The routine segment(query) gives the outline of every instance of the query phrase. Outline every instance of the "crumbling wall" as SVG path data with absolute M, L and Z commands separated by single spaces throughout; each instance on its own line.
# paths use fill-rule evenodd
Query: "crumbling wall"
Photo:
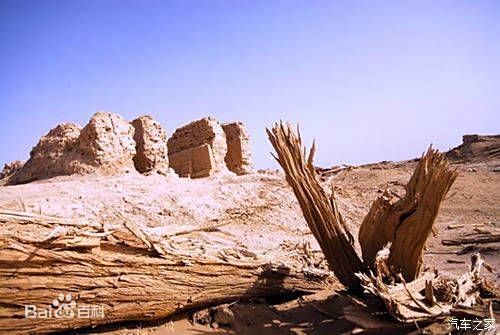
M 26 183 L 35 180 L 47 178 L 59 175 L 65 175 L 75 173 L 77 166 L 74 161 L 76 161 L 78 156 L 77 152 L 77 144 L 81 128 L 79 125 L 71 123 L 63 123 L 50 130 L 46 135 L 41 137 L 37 145 L 31 150 L 29 159 L 9 180 L 10 184 Z
M 213 174 L 214 170 L 213 152 L 210 145 L 204 143 L 203 145 L 181 151 L 170 155 L 171 166 L 177 174 L 181 177 L 196 178 L 207 177 Z
M 166 133 L 159 123 L 150 116 L 146 115 L 129 122 L 119 115 L 106 112 L 96 112 L 85 127 L 70 123 L 60 124 L 45 135 L 31 151 L 29 160 L 23 165 L 7 166 L 0 176 L 8 184 L 18 184 L 62 175 L 83 174 L 97 172 L 105 174 L 121 173 L 136 170 L 141 173 L 149 173 L 153 171 L 164 174 L 169 173 L 169 164 L 179 176 L 195 178 L 209 176 L 216 172 L 230 170 L 238 174 L 245 174 L 251 172 L 251 153 L 248 134 L 242 122 L 229 123 L 222 126 L 215 118 L 209 117 L 195 121 L 176 130 L 168 142 Z
M 97 167 L 102 167 L 119 172 L 133 168 L 133 158 L 136 152 L 134 138 L 134 129 L 129 122 L 119 115 L 106 112 L 98 112 L 93 115 L 89 122 L 81 131 L 78 140 L 78 150 L 83 156 L 83 160 L 88 164 Z
M 191 165 L 193 168 L 197 166 L 203 166 L 207 163 L 205 157 L 205 153 L 201 154 L 195 154 L 191 153 L 179 154 L 184 151 L 200 147 L 207 144 L 210 148 L 212 159 L 209 175 L 215 172 L 227 170 L 225 162 L 225 158 L 227 151 L 227 146 L 225 134 L 220 124 L 215 118 L 209 117 L 192 122 L 178 129 L 173 133 L 172 137 L 168 139 L 168 151 L 170 166 L 175 170 L 177 174 L 181 175 L 185 172 L 179 168 L 185 166 Z M 194 151 L 197 152 L 206 151 L 206 149 L 199 148 Z M 202 163 L 197 161 L 199 157 L 203 159 Z M 187 158 L 191 162 L 184 162 Z
M 134 168 L 132 159 L 135 154 L 135 143 L 133 139 L 134 129 L 125 119 L 118 115 L 105 112 L 98 112 L 92 116 L 89 122 L 83 129 L 78 125 L 70 123 L 61 124 L 57 126 L 39 140 L 38 144 L 32 149 L 29 160 L 9 179 L 8 184 L 14 184 L 25 183 L 33 181 L 62 175 L 81 174 L 90 173 L 98 170 L 105 173 L 118 173 L 128 171 Z
M 229 170 L 239 175 L 247 174 L 251 172 L 252 168 L 251 157 L 251 148 L 249 135 L 243 123 L 241 122 L 225 123 L 222 126 L 226 136 L 227 146 L 227 153 L 225 157 L 225 163 Z
M 19 160 L 17 160 L 10 163 L 5 163 L 3 169 L 0 173 L 0 179 L 4 179 L 9 177 L 19 171 L 24 164 L 24 162 Z
M 133 138 L 136 144 L 136 154 L 133 159 L 136 170 L 141 173 L 147 173 L 152 171 L 156 171 L 164 174 L 168 172 L 169 163 L 168 161 L 167 138 L 166 133 L 160 124 L 149 115 L 145 115 L 135 119 L 131 123 L 135 130 Z

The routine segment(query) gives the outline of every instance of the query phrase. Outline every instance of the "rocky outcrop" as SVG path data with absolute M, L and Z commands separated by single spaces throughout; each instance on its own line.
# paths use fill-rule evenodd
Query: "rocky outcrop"
M 500 135 L 463 135 L 463 143 L 459 146 L 452 149 L 446 153 L 447 158 L 460 161 L 471 161 L 475 162 L 492 159 L 500 158 Z
M 242 122 L 225 123 L 222 126 L 226 136 L 227 146 L 227 152 L 225 158 L 225 163 L 229 170 L 239 175 L 247 174 L 252 171 L 250 138 L 247 130 Z
M 207 117 L 196 121 L 177 129 L 168 141 L 168 150 L 170 166 L 176 171 L 176 173 L 182 175 L 185 170 L 179 167 L 190 166 L 193 168 L 199 166 L 204 166 L 207 162 L 205 158 L 206 149 L 198 148 L 204 145 L 210 146 L 211 156 L 211 165 L 210 172 L 206 175 L 210 175 L 215 172 L 224 171 L 228 171 L 225 162 L 225 158 L 227 151 L 226 136 L 220 124 L 215 118 Z M 193 154 L 192 153 L 179 154 L 187 150 L 194 150 L 194 152 L 199 152 L 204 151 L 204 154 Z M 197 162 L 198 157 L 204 161 Z M 189 159 L 188 163 L 184 159 Z
M 148 173 L 154 171 L 164 174 L 168 172 L 169 169 L 167 143 L 167 138 L 166 133 L 160 124 L 149 115 L 145 115 L 133 120 L 131 123 L 135 130 L 133 138 L 136 144 L 136 154 L 133 159 L 136 170 L 141 173 Z

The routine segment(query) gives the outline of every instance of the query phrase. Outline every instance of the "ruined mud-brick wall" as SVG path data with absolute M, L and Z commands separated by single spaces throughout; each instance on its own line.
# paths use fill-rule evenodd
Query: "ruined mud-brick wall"
M 87 125 L 81 130 L 79 138 L 78 149 L 82 156 L 82 161 L 87 164 L 97 167 L 102 167 L 119 172 L 132 170 L 134 168 L 132 160 L 136 153 L 135 144 L 133 139 L 134 129 L 127 120 L 116 114 L 105 112 L 98 112 L 92 117 Z
M 167 138 L 166 133 L 160 124 L 149 115 L 145 115 L 135 119 L 131 123 L 135 130 L 134 137 L 133 137 L 136 144 L 136 154 L 133 159 L 136 170 L 141 173 L 148 173 L 154 171 L 164 174 L 168 173 L 169 165 L 168 161 Z
M 3 170 L 0 173 L 0 179 L 6 178 L 14 174 L 19 171 L 24 164 L 24 162 L 19 160 L 17 160 L 10 163 L 5 163 L 4 166 Z
M 78 167 L 77 161 L 79 154 L 77 153 L 78 139 L 81 129 L 79 125 L 69 123 L 65 123 L 57 126 L 51 130 L 44 136 L 41 137 L 37 145 L 31 150 L 29 160 L 15 173 L 9 178 L 9 183 L 13 184 L 24 183 L 39 179 L 48 178 L 60 175 L 65 175 L 75 173 Z
M 0 178 L 2 183 L 17 184 L 64 175 L 97 173 L 104 174 L 114 174 L 135 171 L 142 173 L 156 173 L 166 174 L 171 171 L 169 164 L 179 176 L 195 178 L 209 176 L 216 172 L 230 170 L 238 174 L 250 173 L 251 167 L 251 157 L 248 134 L 243 124 L 239 122 L 225 124 L 224 129 L 216 119 L 208 117 L 193 122 L 176 130 L 171 138 L 167 140 L 166 133 L 159 123 L 150 116 L 142 116 L 130 122 L 119 115 L 106 112 L 99 112 L 94 114 L 85 127 L 70 123 L 60 124 L 43 136 L 32 150 L 28 161 L 24 164 L 18 163 L 7 165 Z
M 93 173 L 98 172 L 106 174 L 129 172 L 135 170 L 134 161 L 136 153 L 140 156 L 139 161 L 145 157 L 154 163 L 149 163 L 148 168 L 154 169 L 157 163 L 163 167 L 166 161 L 168 169 L 168 162 L 166 152 L 158 153 L 162 159 L 154 157 L 156 152 L 150 142 L 157 141 L 162 141 L 166 151 L 166 136 L 155 138 L 154 133 L 160 132 L 155 121 L 150 119 L 135 122 L 141 124 L 141 129 L 136 133 L 135 129 L 129 122 L 119 115 L 106 112 L 99 112 L 94 114 L 87 125 L 83 129 L 78 125 L 70 123 L 60 124 L 43 136 L 35 147 L 31 151 L 29 160 L 16 172 L 8 179 L 8 184 L 17 184 L 64 175 Z M 137 152 L 134 136 L 142 138 L 142 144 Z M 148 127 L 154 127 L 154 130 L 149 130 Z M 161 147 L 161 142 L 155 145 Z
M 229 170 L 239 175 L 247 174 L 251 172 L 252 168 L 251 157 L 251 148 L 249 135 L 243 123 L 241 122 L 225 123 L 222 126 L 226 136 L 227 146 L 227 153 L 224 159 Z
M 225 158 L 227 151 L 227 147 L 225 134 L 220 124 L 215 118 L 208 117 L 190 123 L 176 130 L 168 141 L 168 152 L 170 165 L 180 177 L 203 177 L 208 176 L 216 172 L 227 170 L 225 163 Z

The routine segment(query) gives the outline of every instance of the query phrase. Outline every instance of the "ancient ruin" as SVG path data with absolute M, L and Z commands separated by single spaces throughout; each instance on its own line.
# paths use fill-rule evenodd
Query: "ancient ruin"
M 79 155 L 77 152 L 78 139 L 81 128 L 79 125 L 71 123 L 65 123 L 59 125 L 52 129 L 44 136 L 42 136 L 37 145 L 30 151 L 30 159 L 15 173 L 9 178 L 9 183 L 13 184 L 26 183 L 35 180 L 53 177 L 53 176 L 73 174 L 80 170 L 79 161 Z
M 213 117 L 208 117 L 193 122 L 178 129 L 174 133 L 168 141 L 168 148 L 170 165 L 176 172 L 179 176 L 195 178 L 209 176 L 216 172 L 225 171 L 229 170 L 239 175 L 247 174 L 251 172 L 252 167 L 251 158 L 251 150 L 248 132 L 242 122 L 237 122 L 221 124 Z
M 134 128 L 124 118 L 116 114 L 105 112 L 98 112 L 91 118 L 89 122 L 81 131 L 78 141 L 78 148 L 87 164 L 97 167 L 103 167 L 113 172 L 120 172 L 127 170 L 133 169 L 133 158 L 136 152 L 134 138 L 133 140 Z
M 214 167 L 213 152 L 210 145 L 204 144 L 199 146 L 187 149 L 170 155 L 171 167 L 181 177 L 198 178 L 210 176 L 214 171 Z
M 208 117 L 190 123 L 176 130 L 168 141 L 168 148 L 170 165 L 180 176 L 203 177 L 211 175 L 215 172 L 223 171 L 227 170 L 225 160 L 227 149 L 226 136 L 222 127 L 218 121 L 212 117 Z M 209 145 L 211 153 L 211 160 L 206 160 L 207 150 L 203 148 L 204 145 Z M 187 150 L 191 151 L 188 153 L 182 153 Z M 209 168 L 206 164 L 210 164 Z
M 243 123 L 241 122 L 225 123 L 222 126 L 226 136 L 227 146 L 227 153 L 225 159 L 226 164 L 229 170 L 239 175 L 247 174 L 251 172 L 252 169 L 251 156 L 250 137 Z
M 5 163 L 4 166 L 3 170 L 0 173 L 0 179 L 3 179 L 9 177 L 19 171 L 24 164 L 24 162 L 19 160 L 17 160 L 10 163 Z
M 65 175 L 94 173 L 111 174 L 119 174 L 136 170 L 140 173 L 147 174 L 155 172 L 166 175 L 173 169 L 179 176 L 197 178 L 209 176 L 216 172 L 229 170 L 239 175 L 251 173 L 251 153 L 248 134 L 242 122 L 237 122 L 221 125 L 215 118 L 209 117 L 195 121 L 176 130 L 171 138 L 167 140 L 166 132 L 157 120 L 148 115 L 141 116 L 130 122 L 119 115 L 107 112 L 98 112 L 93 115 L 88 124 L 84 127 L 71 123 L 60 124 L 43 136 L 32 150 L 27 163 L 15 162 L 6 165 L 0 176 L 4 184 L 18 184 Z
M 60 124 L 43 136 L 30 153 L 30 159 L 14 174 L 8 180 L 8 184 L 17 184 L 64 175 L 92 173 L 97 170 L 107 173 L 117 173 L 129 171 L 134 168 L 132 159 L 135 154 L 135 143 L 133 139 L 133 127 L 119 115 L 105 112 L 98 112 L 92 116 L 89 122 L 83 129 L 78 125 L 71 123 Z
M 168 162 L 167 139 L 166 133 L 160 124 L 149 115 L 145 115 L 137 118 L 131 122 L 132 126 L 136 129 L 133 138 L 136 144 L 136 154 L 133 159 L 136 170 L 141 173 L 147 173 L 152 171 L 156 171 L 163 174 L 168 172 Z

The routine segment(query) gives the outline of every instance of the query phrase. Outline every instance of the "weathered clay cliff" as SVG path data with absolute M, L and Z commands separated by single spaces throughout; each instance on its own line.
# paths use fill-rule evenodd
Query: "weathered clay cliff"
M 500 158 L 500 135 L 479 135 L 476 134 L 472 135 L 463 135 L 463 143 L 447 152 L 447 158 L 454 160 L 467 161 L 480 161 L 495 158 Z

